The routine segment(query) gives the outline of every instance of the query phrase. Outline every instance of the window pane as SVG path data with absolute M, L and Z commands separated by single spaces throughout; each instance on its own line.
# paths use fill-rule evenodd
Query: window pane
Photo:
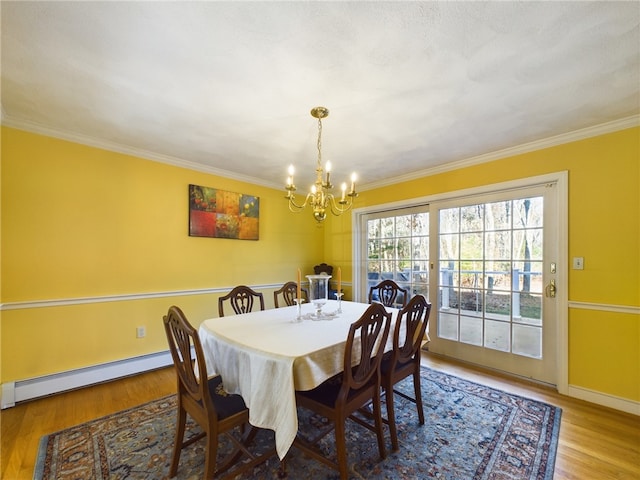
M 458 262 L 449 261 L 447 264 L 441 263 L 440 278 L 440 285 L 447 286 L 451 286 L 458 285 L 459 272 L 458 269 Z
M 489 291 L 485 291 L 485 318 L 505 321 L 509 321 L 511 316 L 511 295 L 509 292 Z
M 440 309 L 443 311 L 455 310 L 456 314 L 458 309 L 458 296 L 457 289 L 453 287 L 449 287 L 443 286 L 440 290 Z
M 468 233 L 460 235 L 460 259 L 483 259 L 483 233 Z
M 534 295 L 523 293 L 521 293 L 517 295 L 519 302 L 519 315 L 517 318 L 514 314 L 514 322 L 524 323 L 531 325 L 542 326 L 542 295 Z
M 418 261 L 414 263 L 414 268 L 411 273 L 412 277 L 413 291 L 414 294 L 421 294 L 428 298 L 429 270 L 429 266 L 428 262 Z
M 458 259 L 458 250 L 459 234 L 454 234 L 448 235 L 440 235 L 440 261 L 444 261 L 449 260 Z
M 512 286 L 511 279 L 511 262 L 486 262 L 485 265 L 486 287 L 489 292 L 495 291 L 510 291 Z
M 513 353 L 534 358 L 542 358 L 542 328 L 515 324 L 513 326 Z
M 438 330 L 437 335 L 442 338 L 458 341 L 458 319 L 457 314 L 449 314 L 441 312 L 438 317 Z
M 485 204 L 485 228 L 487 231 L 502 230 L 506 230 L 511 228 L 511 220 L 512 216 L 511 211 L 512 210 L 511 201 L 503 201 L 499 202 Z
M 381 279 L 394 279 L 394 273 L 397 269 L 395 260 L 386 260 L 381 263 Z
M 462 288 L 460 291 L 460 310 L 466 314 L 473 313 L 482 314 L 483 309 L 482 304 L 482 300 L 483 294 L 481 290 L 477 289 L 466 289 Z
M 483 322 L 481 317 L 474 317 L 460 316 L 460 342 L 481 346 L 483 341 Z
M 518 270 L 519 276 L 518 289 L 524 293 L 542 293 L 543 289 L 542 278 L 542 274 L 543 262 L 534 261 L 532 262 L 514 262 L 514 268 Z
M 462 262 L 462 268 L 460 274 L 460 285 L 469 288 L 482 288 L 484 285 L 483 263 L 479 261 L 477 262 Z
M 474 205 L 460 208 L 460 231 L 467 232 L 473 231 L 477 232 L 483 230 L 484 209 L 484 205 Z
M 394 231 L 395 217 L 384 218 L 380 219 L 381 225 L 381 237 L 386 238 L 390 238 L 394 236 Z
M 514 279 L 514 290 L 525 293 L 542 293 L 542 270 L 543 266 L 542 262 L 514 262 L 514 267 L 513 271 Z
M 371 239 L 380 238 L 381 228 L 379 219 L 374 219 L 376 220 L 369 220 L 367 223 L 368 228 L 367 229 L 368 239 Z
M 414 259 L 425 259 L 429 258 L 429 237 L 423 236 L 422 236 L 412 238 L 413 246 L 413 251 L 412 255 Z
M 446 209 L 440 210 L 440 222 L 439 231 L 441 234 L 446 233 L 453 233 L 459 231 L 459 208 L 453 208 L 451 209 Z
M 525 260 L 529 259 L 542 260 L 543 251 L 542 246 L 542 229 L 528 229 L 526 230 L 514 230 L 513 234 L 514 238 L 513 249 L 513 258 L 517 260 Z
M 415 236 L 419 235 L 422 236 L 429 236 L 429 213 L 420 213 L 412 215 L 412 234 Z
M 514 212 L 514 223 L 513 228 L 522 228 L 543 227 L 543 197 L 537 197 L 533 198 L 513 200 Z
M 484 248 L 485 258 L 488 260 L 511 260 L 511 231 L 503 231 L 501 232 L 489 232 L 485 233 L 485 244 Z
M 397 251 L 396 255 L 398 259 L 402 259 L 409 260 L 411 259 L 411 238 L 399 238 L 397 241 Z
M 411 225 L 412 215 L 407 215 L 405 216 L 400 216 L 396 217 L 396 230 L 395 235 L 400 237 L 401 236 L 411 236 Z
M 395 239 L 388 240 L 382 240 L 380 250 L 381 253 L 380 258 L 383 260 L 395 259 Z
M 485 320 L 485 325 L 484 346 L 488 348 L 508 352 L 510 351 L 510 323 L 491 320 Z
M 379 259 L 380 257 L 380 247 L 381 245 L 379 240 L 369 240 L 367 249 L 368 251 L 368 259 L 372 260 L 375 259 Z

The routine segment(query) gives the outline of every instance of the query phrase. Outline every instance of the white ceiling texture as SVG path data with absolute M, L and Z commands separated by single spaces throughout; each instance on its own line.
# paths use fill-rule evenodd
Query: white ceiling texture
M 314 106 L 326 106 L 331 113 L 323 122 L 322 157 L 332 161 L 334 184 L 357 171 L 361 188 L 383 185 L 416 174 L 438 171 L 556 142 L 574 135 L 638 124 L 640 108 L 640 2 L 438 2 L 266 2 L 98 2 L 1 1 L 1 85 L 2 123 L 15 127 L 273 187 L 283 188 L 288 164 L 296 164 L 298 188 L 314 181 L 318 124 L 309 112 Z

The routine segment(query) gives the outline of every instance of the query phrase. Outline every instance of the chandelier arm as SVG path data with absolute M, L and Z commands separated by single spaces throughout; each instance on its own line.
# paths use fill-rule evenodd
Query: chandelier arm
M 352 207 L 353 203 L 353 199 L 349 198 L 348 200 L 340 201 L 336 202 L 336 198 L 331 194 L 329 194 L 328 197 L 330 201 L 328 202 L 330 205 L 331 211 L 333 215 L 338 216 L 349 211 Z
M 288 199 L 288 202 L 289 210 L 294 213 L 297 213 L 303 210 L 306 206 L 311 196 L 311 194 L 307 194 L 307 195 L 303 204 L 301 205 L 297 204 L 295 200 L 295 194 L 291 193 L 288 197 L 284 197 Z

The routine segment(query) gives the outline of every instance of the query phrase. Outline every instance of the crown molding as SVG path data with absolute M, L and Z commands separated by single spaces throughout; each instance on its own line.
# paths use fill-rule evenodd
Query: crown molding
M 416 179 L 493 161 L 526 153 L 577 141 L 626 129 L 640 126 L 640 114 L 632 116 L 558 135 L 512 147 L 460 160 L 394 177 L 386 178 L 378 182 L 373 182 L 361 185 L 359 189 L 362 191 L 391 185 Z
M 467 167 L 543 149 L 635 127 L 640 125 L 640 113 L 632 116 L 523 144 L 421 170 L 398 176 L 386 178 L 380 181 L 360 184 L 359 190 L 364 191 L 374 189 Z M 277 185 L 260 178 L 242 175 L 229 171 L 208 166 L 176 157 L 164 155 L 113 142 L 109 142 L 88 136 L 65 132 L 33 122 L 17 119 L 10 116 L 2 109 L 0 113 L 0 118 L 2 125 L 97 148 L 214 175 L 230 179 L 275 189 L 282 189 L 282 185 Z
M 156 153 L 150 151 L 113 142 L 106 141 L 89 136 L 66 132 L 41 125 L 37 123 L 18 119 L 8 116 L 3 112 L 1 123 L 5 126 L 67 141 L 131 156 L 205 173 L 243 182 L 277 189 L 281 189 L 282 185 L 276 185 L 256 177 L 242 175 L 226 170 L 207 166 L 180 158 Z

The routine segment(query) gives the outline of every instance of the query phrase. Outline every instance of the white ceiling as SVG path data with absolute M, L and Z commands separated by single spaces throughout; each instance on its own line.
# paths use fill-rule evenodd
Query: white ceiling
M 296 164 L 298 188 L 312 183 L 316 158 L 317 122 L 308 112 L 320 104 L 331 111 L 323 123 L 323 160 L 332 160 L 336 184 L 355 170 L 364 187 L 508 149 L 610 122 L 636 120 L 640 109 L 640 2 L 57 2 L 1 2 L 2 123 L 279 188 L 284 184 L 288 164 Z

